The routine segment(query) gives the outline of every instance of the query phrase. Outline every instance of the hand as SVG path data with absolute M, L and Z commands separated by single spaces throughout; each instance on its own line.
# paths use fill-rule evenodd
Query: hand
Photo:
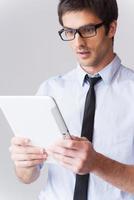
M 72 135 L 72 139 L 69 138 L 63 139 L 58 140 L 58 141 L 47 149 L 48 154 L 52 156 L 54 158 L 63 166 L 69 169 L 78 174 L 83 175 L 81 174 L 86 174 L 92 171 L 94 167 L 96 155 L 96 153 L 92 146 L 91 142 L 88 141 L 88 139 L 84 138 L 85 137 L 81 138 L 73 136 Z
M 43 163 L 47 158 L 47 154 L 43 148 L 36 147 L 31 145 L 31 143 L 29 139 L 17 137 L 13 137 L 11 141 L 11 145 L 9 149 L 11 153 L 11 159 L 13 160 L 16 167 L 20 167 L 25 168 L 34 167 L 40 164 L 44 164 Z

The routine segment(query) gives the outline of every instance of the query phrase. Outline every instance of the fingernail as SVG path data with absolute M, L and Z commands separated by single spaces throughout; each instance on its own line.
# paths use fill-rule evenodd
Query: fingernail
M 46 153 L 46 151 L 47 150 L 43 149 L 43 153 Z
M 30 140 L 29 139 L 25 139 L 24 141 L 26 144 L 30 142 Z
M 41 155 L 42 154 L 46 151 L 42 148 L 40 150 Z

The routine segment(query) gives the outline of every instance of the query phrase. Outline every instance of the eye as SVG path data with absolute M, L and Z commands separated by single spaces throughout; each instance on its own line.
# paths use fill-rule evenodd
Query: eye
M 63 30 L 65 31 L 65 35 L 67 36 L 74 35 L 74 32 L 76 32 L 72 29 L 65 29 L 67 30 Z
M 80 30 L 82 33 L 86 33 L 91 34 L 95 31 L 94 26 L 86 26 L 88 27 L 84 27 Z

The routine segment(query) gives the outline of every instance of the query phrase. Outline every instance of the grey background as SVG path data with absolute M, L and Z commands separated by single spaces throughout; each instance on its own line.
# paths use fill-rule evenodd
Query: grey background
M 0 0 L 0 95 L 34 95 L 41 83 L 46 79 L 57 74 L 66 72 L 74 67 L 76 62 L 71 52 L 68 47 L 67 43 L 63 43 L 59 38 L 57 32 L 60 27 L 58 23 L 57 12 L 57 6 L 58 0 Z M 13 167 L 8 150 L 11 138 L 13 134 L 2 113 L 0 111 L 0 190 L 0 200 L 22 200 L 26 199 L 31 200 L 35 200 L 40 190 L 44 185 L 45 178 L 44 177 L 44 169 L 40 178 L 36 183 L 29 185 L 25 185 L 19 182 L 15 176 Z M 134 31 L 133 26 L 134 28 L 134 1 L 132 0 L 125 1 L 117 0 L 119 7 L 119 12 L 120 16 L 118 22 L 119 24 L 115 40 L 115 50 L 122 60 L 123 64 L 131 68 L 134 68 L 133 57 Z

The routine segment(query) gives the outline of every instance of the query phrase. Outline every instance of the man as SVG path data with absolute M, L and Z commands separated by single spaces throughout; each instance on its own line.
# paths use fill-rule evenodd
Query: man
M 134 75 L 133 71 L 122 66 L 120 60 L 113 50 L 114 38 L 116 31 L 118 14 L 118 10 L 116 0 L 61 0 L 58 7 L 59 20 L 63 28 L 59 33 L 62 40 L 68 41 L 78 61 L 77 68 L 63 76 L 58 76 L 50 79 L 42 84 L 37 95 L 48 95 L 53 96 L 58 104 L 73 139 L 62 139 L 58 141 L 46 151 L 40 148 L 32 146 L 29 140 L 15 137 L 12 141 L 10 149 L 12 158 L 15 164 L 16 169 L 16 173 L 22 182 L 26 183 L 30 183 L 36 180 L 40 173 L 41 164 L 48 165 L 48 173 L 47 184 L 41 193 L 39 199 L 42 200 L 70 200 L 74 199 L 81 200 L 130 200 L 134 199 L 134 125 L 133 121 L 134 117 L 134 105 L 133 101 L 134 93 Z M 59 165 L 49 164 L 45 164 L 48 154 L 52 156 L 58 161 Z M 99 77 L 99 81 L 93 85 L 91 90 L 91 79 Z M 83 125 L 88 112 L 91 110 L 91 116 L 89 116 L 87 123 Z M 93 105 L 86 110 L 89 98 Z M 86 131 L 85 126 L 89 127 L 92 120 L 91 131 Z M 94 132 L 90 137 L 84 133 L 87 132 Z M 95 103 L 97 105 L 93 113 L 92 106 L 95 107 Z M 85 177 L 86 181 L 82 179 Z

